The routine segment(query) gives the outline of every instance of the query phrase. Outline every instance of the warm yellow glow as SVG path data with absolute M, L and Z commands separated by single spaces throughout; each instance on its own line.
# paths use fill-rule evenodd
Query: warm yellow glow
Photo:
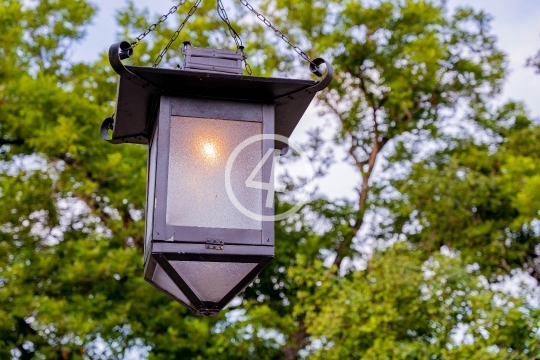
M 217 157 L 217 151 L 216 146 L 214 143 L 210 142 L 204 142 L 202 150 L 205 158 L 206 158 L 209 160 L 215 160 Z
M 197 138 L 195 142 L 198 155 L 203 162 L 208 165 L 216 165 L 221 162 L 222 143 L 218 137 L 206 134 Z

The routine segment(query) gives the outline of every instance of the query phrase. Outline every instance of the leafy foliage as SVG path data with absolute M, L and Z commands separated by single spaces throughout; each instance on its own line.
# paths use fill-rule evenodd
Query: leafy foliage
M 460 255 L 467 263 L 479 265 L 485 276 L 493 280 L 516 269 L 524 269 L 538 279 L 538 235 L 539 184 L 537 165 L 538 150 L 536 146 L 540 128 L 535 126 L 515 127 L 494 154 L 488 147 L 466 143 L 454 149 L 441 152 L 424 162 L 416 164 L 406 181 L 397 181 L 396 186 L 404 196 L 402 201 L 394 202 L 395 212 L 399 217 L 393 226 L 409 228 L 407 239 L 426 248 L 428 254 L 444 245 L 460 251 Z M 439 221 L 443 216 L 446 221 Z
M 216 318 L 196 317 L 142 280 L 146 148 L 137 145 L 111 146 L 97 139 L 99 121 L 112 112 L 116 80 L 104 54 L 94 63 L 70 63 L 67 57 L 68 48 L 81 38 L 96 9 L 86 1 L 46 0 L 32 2 L 4 0 L 0 9 L 0 265 L 0 358 L 32 359 L 123 358 L 129 352 L 153 359 L 255 358 L 259 359 L 332 358 L 528 359 L 540 356 L 538 307 L 523 290 L 514 295 L 500 289 L 510 276 L 534 276 L 533 291 L 537 291 L 540 179 L 538 164 L 540 130 L 517 103 L 494 109 L 492 102 L 504 82 L 506 61 L 489 30 L 489 15 L 469 9 L 448 10 L 443 1 L 269 0 L 257 4 L 313 57 L 320 53 L 333 61 L 337 79 L 317 103 L 335 126 L 313 131 L 312 156 L 323 168 L 337 162 L 324 148 L 341 148 L 358 175 L 358 190 L 347 199 L 331 200 L 316 195 L 302 212 L 276 224 L 276 259 L 227 311 Z M 245 9 L 237 5 L 236 12 L 255 74 L 301 72 L 291 50 L 285 49 L 258 24 L 242 19 Z M 198 46 L 233 47 L 210 2 L 205 1 L 182 35 Z M 164 23 L 138 46 L 132 64 L 150 65 L 176 29 Z M 154 16 L 130 3 L 116 18 L 123 29 L 119 36 L 130 39 L 144 31 Z M 180 62 L 179 45 L 170 49 L 162 66 L 174 66 Z M 278 200 L 279 213 L 292 205 Z M 319 134 L 329 135 L 332 140 L 320 141 Z M 461 132 L 448 131 L 457 122 Z

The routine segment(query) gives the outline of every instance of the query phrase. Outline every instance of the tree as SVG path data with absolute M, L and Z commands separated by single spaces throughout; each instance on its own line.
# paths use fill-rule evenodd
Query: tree
M 533 67 L 537 69 L 537 71 L 540 71 L 540 50 L 536 55 L 531 57 L 527 59 L 527 66 L 529 66 Z
M 0 358 L 116 358 L 132 347 L 146 346 L 146 337 L 151 338 L 156 354 L 163 348 L 177 356 L 195 357 L 204 352 L 204 343 L 209 340 L 212 321 L 196 318 L 142 281 L 141 247 L 144 225 L 141 219 L 144 206 L 146 149 L 137 146 L 117 148 L 98 142 L 96 131 L 103 116 L 112 112 L 116 79 L 104 60 L 94 64 L 70 64 L 65 60 L 68 47 L 83 35 L 83 29 L 96 10 L 86 2 L 43 1 L 27 6 L 18 1 L 6 1 L 0 11 L 5 29 L 1 35 L 3 56 L 0 116 L 3 170 L 0 185 L 2 190 L 1 239 L 0 299 L 2 316 Z M 189 339 L 189 335 L 198 338 L 196 345 Z
M 479 145 L 466 141 L 453 148 L 439 152 L 425 161 L 415 164 L 408 179 L 396 181 L 395 186 L 403 194 L 400 201 L 394 202 L 394 227 L 411 229 L 403 231 L 411 242 L 421 245 L 428 254 L 444 245 L 458 251 L 467 264 L 477 264 L 485 277 L 492 281 L 515 270 L 527 271 L 538 281 L 538 235 L 539 184 L 537 164 L 539 128 L 527 118 L 522 107 L 518 104 L 509 103 L 491 118 L 502 120 L 498 132 L 500 136 L 496 151 L 486 145 Z M 505 125 L 502 119 L 510 119 Z
M 281 7 L 285 14 L 281 18 L 303 30 L 306 37 L 317 40 L 312 46 L 332 56 L 337 80 L 319 103 L 339 124 L 332 146 L 345 147 L 348 162 L 358 169 L 360 179 L 355 201 L 341 204 L 320 199 L 312 203 L 311 209 L 330 230 L 316 236 L 306 237 L 308 259 L 298 267 L 304 269 L 329 254 L 334 254 L 334 272 L 349 270 L 354 277 L 354 259 L 370 262 L 369 255 L 362 254 L 362 249 L 371 242 L 391 243 L 402 238 L 403 230 L 395 227 L 392 231 L 376 233 L 378 226 L 369 220 L 388 210 L 388 206 L 381 206 L 380 202 L 392 187 L 377 178 L 377 168 L 384 164 L 386 169 L 405 168 L 422 156 L 423 147 L 437 145 L 450 146 L 457 138 L 445 132 L 445 125 L 458 116 L 457 108 L 466 115 L 459 119 L 474 130 L 490 135 L 493 128 L 510 116 L 498 118 L 480 116 L 489 105 L 490 100 L 499 92 L 504 76 L 505 57 L 495 46 L 494 38 L 489 34 L 489 15 L 459 8 L 453 15 L 438 2 L 410 1 L 380 1 L 372 4 L 356 1 L 333 2 L 309 1 L 271 3 Z M 303 289 L 288 294 L 287 299 L 296 310 L 292 319 L 297 328 L 289 337 L 288 347 L 294 349 L 288 357 L 292 358 L 312 341 L 311 332 L 305 320 L 318 315 L 317 308 L 304 308 Z M 292 289 L 297 289 L 288 276 L 278 276 L 277 283 L 289 284 Z M 293 272 L 297 265 L 293 259 L 288 268 Z M 304 247 L 299 246 L 295 253 L 306 254 Z
M 540 71 L 540 54 L 539 52 L 536 56 L 529 58 L 527 62 L 528 66 L 530 66 L 538 68 Z
M 95 10 L 85 1 L 44 0 L 28 5 L 8 0 L 0 10 L 1 78 L 0 94 L 1 188 L 0 241 L 0 356 L 7 358 L 120 358 L 130 349 L 158 359 L 197 358 L 404 358 L 530 358 L 538 355 L 538 310 L 522 296 L 509 295 L 493 286 L 502 274 L 523 269 L 535 275 L 537 169 L 534 143 L 519 140 L 535 137 L 537 130 L 517 104 L 493 111 L 491 103 L 504 81 L 505 59 L 489 30 L 489 15 L 462 8 L 452 14 L 441 1 L 265 1 L 258 3 L 293 40 L 308 45 L 310 57 L 320 53 L 332 60 L 337 79 L 318 104 L 338 128 L 331 141 L 324 141 L 325 129 L 312 132 L 312 156 L 323 174 L 336 159 L 326 157 L 325 147 L 345 149 L 346 161 L 358 171 L 358 188 L 352 199 L 333 201 L 316 196 L 302 212 L 276 224 L 276 259 L 228 310 L 216 318 L 197 318 L 142 280 L 142 245 L 146 148 L 135 145 L 114 147 L 96 139 L 100 120 L 112 111 L 116 79 L 104 56 L 95 63 L 69 63 L 65 56 L 70 44 L 81 37 Z M 233 25 L 245 29 L 248 54 L 255 74 L 296 71 L 291 53 L 274 44 L 259 25 L 240 20 Z M 198 46 L 233 47 L 233 41 L 225 37 L 211 2 L 203 2 L 194 19 L 187 24 L 185 36 Z M 149 65 L 175 31 L 164 23 L 136 47 L 132 63 Z M 118 15 L 122 38 L 132 38 L 145 30 L 152 16 L 131 3 Z M 457 118 L 471 132 L 456 134 L 445 130 Z M 169 50 L 164 62 L 176 66 L 180 50 L 178 45 Z M 387 181 L 382 170 L 406 169 L 403 176 Z M 507 247 L 498 246 L 502 235 L 510 239 Z M 292 205 L 278 200 L 278 212 Z M 479 145 L 472 140 L 480 135 L 488 140 Z M 527 185 L 517 188 L 516 179 Z M 246 10 L 237 6 L 239 17 Z M 441 247 L 451 249 L 443 256 Z

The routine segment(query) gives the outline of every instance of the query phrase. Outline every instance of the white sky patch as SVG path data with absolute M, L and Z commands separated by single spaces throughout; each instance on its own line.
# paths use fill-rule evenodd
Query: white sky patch
M 491 285 L 491 289 L 495 291 L 499 291 L 516 297 L 520 296 L 524 296 L 529 305 L 535 307 L 540 307 L 540 289 L 536 280 L 527 273 L 520 270 L 514 270 L 512 274 L 505 276 L 501 282 Z

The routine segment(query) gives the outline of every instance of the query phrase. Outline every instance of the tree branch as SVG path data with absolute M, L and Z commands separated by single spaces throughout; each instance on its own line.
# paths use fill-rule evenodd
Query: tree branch
M 307 344 L 307 331 L 305 323 L 303 318 L 300 318 L 298 326 L 297 331 L 293 332 L 289 337 L 283 349 L 283 352 L 287 360 L 294 360 L 297 356 L 298 352 Z
M 0 139 L 0 146 L 9 145 L 22 145 L 26 142 L 22 139 Z
M 355 161 L 356 165 L 360 172 L 362 177 L 362 185 L 359 193 L 358 210 L 356 214 L 354 223 L 350 228 L 351 232 L 345 236 L 339 245 L 336 251 L 336 257 L 333 264 L 336 266 L 337 272 L 340 269 L 342 262 L 347 255 L 347 252 L 351 245 L 354 238 L 358 233 L 363 223 L 366 210 L 367 200 L 369 192 L 369 181 L 376 163 L 378 156 L 383 148 L 390 139 L 387 137 L 380 139 L 380 134 L 379 125 L 376 118 L 378 108 L 373 104 L 372 108 L 374 125 L 373 130 L 373 145 L 370 152 L 365 153 L 369 156 L 366 162 L 359 161 L 355 153 L 356 148 L 361 147 L 359 144 L 355 145 L 353 140 L 349 149 L 349 153 Z M 368 169 L 366 170 L 363 168 L 367 163 Z M 354 135 L 350 133 L 351 138 L 354 139 Z

